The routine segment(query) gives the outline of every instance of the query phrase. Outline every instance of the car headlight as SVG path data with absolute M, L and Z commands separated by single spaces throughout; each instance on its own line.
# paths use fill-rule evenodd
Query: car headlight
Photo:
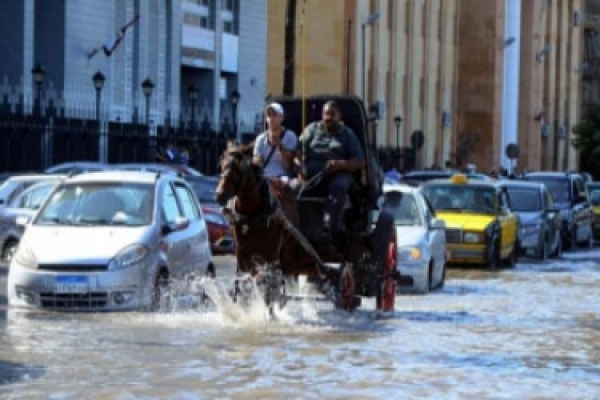
M 30 247 L 26 245 L 20 244 L 14 257 L 14 262 L 21 266 L 25 268 L 33 269 L 37 269 L 38 265 L 38 261 L 33 251 Z
M 468 243 L 483 243 L 485 240 L 484 236 L 482 233 L 474 232 L 465 232 L 463 235 L 463 242 Z
M 525 225 L 521 227 L 521 233 L 522 235 L 526 235 L 537 234 L 540 230 L 542 226 L 540 225 L 542 224 L 532 224 L 530 225 Z
M 412 247 L 403 247 L 398 249 L 398 262 L 418 261 L 420 260 L 422 256 L 422 252 L 420 248 L 418 247 L 414 247 L 410 246 Z
M 143 261 L 149 252 L 148 248 L 146 246 L 139 244 L 135 244 L 126 247 L 122 250 L 113 258 L 109 261 L 108 266 L 108 270 L 118 270 L 130 267 L 134 265 Z

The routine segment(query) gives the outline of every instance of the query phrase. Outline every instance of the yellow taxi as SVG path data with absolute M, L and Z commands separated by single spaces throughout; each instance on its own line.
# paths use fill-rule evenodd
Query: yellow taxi
M 435 210 L 437 218 L 444 220 L 446 225 L 447 262 L 451 264 L 482 264 L 491 269 L 499 268 L 503 262 L 510 267 L 514 266 L 518 248 L 517 236 L 518 232 L 518 217 L 509 210 L 507 194 L 498 181 L 489 181 L 473 180 L 462 174 L 456 174 L 448 179 L 429 181 L 423 185 L 422 191 Z
M 593 182 L 588 182 L 587 185 L 590 197 L 590 201 L 593 207 L 593 231 L 594 239 L 599 240 L 600 238 L 600 182 L 595 181 Z

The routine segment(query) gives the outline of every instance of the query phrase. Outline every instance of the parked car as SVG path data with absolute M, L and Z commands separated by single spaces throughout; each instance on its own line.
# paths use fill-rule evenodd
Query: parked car
M 501 181 L 501 184 L 508 194 L 509 208 L 519 217 L 520 227 L 518 235 L 519 255 L 532 255 L 543 262 L 551 256 L 560 256 L 562 252 L 562 239 L 561 235 L 562 219 L 559 210 L 554 207 L 552 196 L 543 183 L 509 180 Z
M 592 222 L 593 212 L 584 178 L 581 174 L 570 172 L 533 172 L 525 175 L 525 180 L 541 182 L 545 184 L 552 195 L 554 201 L 555 207 L 559 209 L 562 217 L 563 225 L 561 230 L 562 234 L 563 249 L 574 249 L 578 243 L 587 247 L 593 247 L 593 239 Z
M 8 278 L 8 296 L 10 305 L 65 310 L 122 310 L 152 307 L 157 305 L 170 280 L 214 269 L 205 222 L 198 201 L 187 183 L 176 175 L 138 172 L 111 171 L 77 175 L 62 182 L 51 195 L 26 229 L 19 246 L 10 264 Z
M 413 186 L 417 186 L 434 179 L 447 179 L 460 172 L 452 170 L 415 170 L 407 173 L 402 176 L 400 183 L 408 184 Z M 469 172 L 465 175 L 470 179 L 487 181 L 491 181 L 492 178 L 483 174 L 475 172 Z
M 73 162 L 67 162 L 58 164 L 50 167 L 45 170 L 45 173 L 54 174 L 62 174 L 71 175 L 83 173 L 88 172 L 92 172 L 103 171 L 109 169 L 109 166 L 105 163 L 93 161 L 75 161 Z
M 434 210 L 424 197 L 420 190 L 401 184 L 383 185 L 383 194 L 379 206 L 382 212 L 390 213 L 394 218 L 396 229 L 397 252 L 396 261 L 397 269 L 401 275 L 412 277 L 412 286 L 396 286 L 401 291 L 407 289 L 421 294 L 425 294 L 434 289 L 444 287 L 446 271 L 446 248 L 445 225 L 444 221 L 436 218 Z M 410 279 L 399 282 L 408 284 Z
M 172 173 L 177 174 L 183 177 L 194 176 L 202 176 L 204 175 L 192 167 L 186 165 L 178 164 L 154 163 L 123 163 L 121 164 L 110 164 L 111 168 L 120 170 L 133 171 L 162 172 L 160 173 Z
M 1 208 L 9 204 L 22 192 L 30 186 L 39 182 L 46 181 L 59 181 L 66 177 L 65 175 L 53 174 L 25 174 L 23 175 L 14 175 L 5 180 L 0 187 L 0 208 Z
M 217 185 L 219 181 L 217 177 L 207 176 L 189 176 L 185 178 L 192 188 L 202 206 L 208 230 L 213 254 L 233 254 L 235 251 L 235 243 L 229 222 L 221 210 L 221 208 L 216 202 L 215 198 Z
M 26 189 L 16 197 L 13 200 L 10 204 L 0 210 L 0 241 L 1 259 L 5 262 L 10 262 L 16 250 L 22 236 L 24 230 L 24 226 L 18 223 L 20 218 L 32 218 L 52 191 L 58 186 L 59 180 L 52 180 L 35 184 Z
M 423 192 L 435 210 L 437 216 L 445 221 L 449 264 L 484 264 L 490 269 L 497 269 L 503 261 L 509 268 L 515 265 L 517 255 L 518 227 L 518 220 L 516 215 L 509 210 L 506 193 L 502 188 L 499 181 L 486 181 L 474 179 L 469 179 L 465 174 L 456 174 L 451 179 L 434 180 L 427 182 L 423 185 Z
M 590 195 L 590 201 L 592 205 L 593 211 L 593 234 L 595 239 L 598 240 L 600 239 L 600 182 L 593 181 L 587 183 L 587 187 Z

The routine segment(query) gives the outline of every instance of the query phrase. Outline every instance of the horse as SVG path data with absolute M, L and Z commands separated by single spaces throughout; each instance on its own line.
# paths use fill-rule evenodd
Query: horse
M 219 163 L 220 178 L 216 191 L 216 200 L 222 206 L 232 225 L 235 244 L 238 273 L 248 273 L 254 277 L 258 272 L 257 267 L 261 265 L 275 265 L 286 275 L 296 276 L 301 274 L 325 279 L 329 278 L 331 273 L 313 248 L 297 229 L 297 209 L 293 198 L 281 183 L 271 182 L 262 174 L 262 167 L 252 161 L 251 152 L 252 146 L 230 147 L 223 154 Z M 283 199 L 288 213 L 284 212 L 279 199 Z M 278 199 L 274 193 L 280 195 Z

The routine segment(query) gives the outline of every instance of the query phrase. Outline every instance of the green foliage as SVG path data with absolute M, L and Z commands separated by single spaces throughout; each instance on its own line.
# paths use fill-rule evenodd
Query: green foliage
M 596 170 L 600 169 L 600 104 L 593 104 L 588 106 L 589 107 L 582 121 L 573 127 L 573 131 L 574 137 L 572 141 L 573 146 L 580 151 L 581 157 L 581 166 L 583 170 Z

